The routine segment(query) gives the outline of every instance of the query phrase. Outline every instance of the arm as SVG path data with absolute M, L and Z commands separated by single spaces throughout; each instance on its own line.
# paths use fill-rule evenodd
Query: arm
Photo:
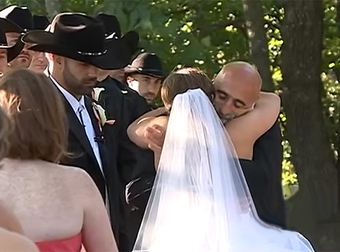
M 21 234 L 23 234 L 23 230 L 18 220 L 13 213 L 11 213 L 0 201 L 0 213 L 1 211 L 0 220 L 0 227 L 7 229 L 7 230 Z
M 119 252 L 111 229 L 109 217 L 102 199 L 100 194 L 94 183 L 90 177 L 84 170 L 78 169 L 77 172 L 79 173 L 78 177 L 80 181 L 81 189 L 81 194 L 79 199 L 83 199 L 80 204 L 83 204 L 84 210 L 82 233 L 84 246 L 87 252 L 97 252 L 106 251 Z
M 147 127 L 145 135 L 149 143 L 148 147 L 154 152 L 154 165 L 157 172 L 159 164 L 159 163 L 162 150 L 165 138 L 166 131 L 167 127 L 168 118 L 167 117 L 165 122 L 164 120 L 164 125 L 154 124 L 149 127 Z
M 145 136 L 145 134 L 147 127 L 153 124 L 157 123 L 156 117 L 157 117 L 165 113 L 167 109 L 163 108 L 159 108 L 155 110 L 149 112 L 143 115 L 136 120 L 128 127 L 127 131 L 128 137 L 129 135 L 130 140 L 140 147 L 146 149 L 147 149 L 149 143 Z
M 235 119 L 231 121 L 226 124 L 226 128 L 234 145 L 235 149 L 237 153 L 240 158 L 244 158 L 251 159 L 252 155 L 252 149 L 253 145 L 260 136 L 270 129 L 277 119 L 280 111 L 280 98 L 276 94 L 272 93 L 267 93 L 261 92 L 259 100 L 256 104 L 255 108 L 251 111 L 246 114 Z
M 38 248 L 36 246 L 32 241 L 25 237 L 16 233 L 8 231 L 4 229 L 0 228 L 0 252 L 6 252 L 10 251 L 13 252 L 24 252 L 22 251 L 29 252 L 39 252 Z

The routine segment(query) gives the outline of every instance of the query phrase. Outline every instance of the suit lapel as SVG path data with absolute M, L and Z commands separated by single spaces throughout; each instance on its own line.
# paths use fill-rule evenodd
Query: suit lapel
M 64 101 L 67 115 L 69 123 L 69 128 L 76 137 L 81 144 L 85 150 L 96 162 L 97 164 L 97 161 L 90 143 L 87 136 L 84 128 L 81 124 L 79 120 L 68 101 L 64 98 Z
M 103 141 L 105 139 L 101 139 L 99 138 L 103 135 L 99 128 L 99 123 L 96 117 L 95 116 L 92 104 L 91 105 L 91 100 L 90 98 L 85 96 L 85 106 L 87 110 L 91 120 L 93 128 L 94 128 L 95 135 L 96 137 L 96 141 L 99 142 Z
M 90 143 L 87 136 L 84 128 L 81 124 L 77 116 L 72 108 L 72 107 L 67 100 L 60 90 L 56 87 L 62 98 L 65 106 L 65 110 L 68 118 L 68 123 L 69 129 L 76 137 L 85 150 L 95 161 L 98 165 L 99 169 L 99 165 L 97 161 Z M 51 81 L 54 86 L 54 83 L 51 79 Z
M 95 132 L 96 137 L 95 140 L 96 141 L 98 145 L 101 158 L 103 171 L 106 177 L 108 176 L 107 172 L 107 165 L 106 167 L 107 162 L 106 158 L 107 158 L 106 152 L 106 148 L 105 143 L 104 145 L 105 140 L 103 132 L 99 129 L 99 123 L 94 113 L 93 107 L 91 103 L 91 99 L 89 97 L 85 97 L 85 103 L 86 109 L 87 109 L 90 116 L 91 121 Z

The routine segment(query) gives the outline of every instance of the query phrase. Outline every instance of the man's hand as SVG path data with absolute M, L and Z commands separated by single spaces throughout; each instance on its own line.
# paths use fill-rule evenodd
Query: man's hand
M 164 143 L 165 138 L 166 128 L 157 124 L 154 124 L 146 128 L 145 136 L 146 138 L 149 142 L 149 148 L 155 152 L 160 154 L 161 151 Z

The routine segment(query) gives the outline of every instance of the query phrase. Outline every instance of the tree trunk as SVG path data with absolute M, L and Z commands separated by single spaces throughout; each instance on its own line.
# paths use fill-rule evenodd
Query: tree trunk
M 282 67 L 283 81 L 282 85 L 283 93 L 283 107 L 287 117 L 287 134 L 292 150 L 292 160 L 298 175 L 300 190 L 294 200 L 292 209 L 289 215 L 288 222 L 289 228 L 295 228 L 309 238 L 317 250 L 340 251 L 339 237 L 340 233 L 340 227 L 336 220 L 338 219 L 337 172 L 334 159 L 330 145 L 330 140 L 327 135 L 321 100 L 322 83 L 320 78 L 321 70 L 323 30 L 323 0 L 296 0 L 287 2 L 285 9 L 285 16 L 282 27 L 282 35 L 284 43 L 282 49 Z
M 268 50 L 268 43 L 264 26 L 263 12 L 261 0 L 243 0 L 243 7 L 248 38 L 251 55 L 252 62 L 256 65 L 262 77 L 263 81 L 262 90 L 267 91 L 274 91 L 274 87 L 272 79 L 272 74 L 270 68 L 270 64 Z
M 50 21 L 51 20 L 54 18 L 54 16 L 58 14 L 60 9 L 60 4 L 59 0 L 45 0 L 45 3 L 47 15 Z

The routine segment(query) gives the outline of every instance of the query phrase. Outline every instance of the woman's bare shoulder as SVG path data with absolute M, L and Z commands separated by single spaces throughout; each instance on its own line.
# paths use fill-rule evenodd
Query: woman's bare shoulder
M 81 183 L 87 183 L 92 180 L 89 174 L 83 169 L 79 167 L 56 164 L 55 163 L 55 168 L 58 169 L 59 169 L 60 173 L 63 173 L 63 176 L 67 176 L 68 180 Z
M 93 182 L 90 176 L 86 171 L 81 168 L 72 166 L 57 164 L 53 163 L 49 163 L 44 167 L 45 171 L 49 173 L 46 177 L 53 177 L 55 182 L 59 183 L 68 188 L 74 188 L 78 189 L 75 191 L 81 191 L 84 186 L 89 187 L 87 186 L 92 186 Z

